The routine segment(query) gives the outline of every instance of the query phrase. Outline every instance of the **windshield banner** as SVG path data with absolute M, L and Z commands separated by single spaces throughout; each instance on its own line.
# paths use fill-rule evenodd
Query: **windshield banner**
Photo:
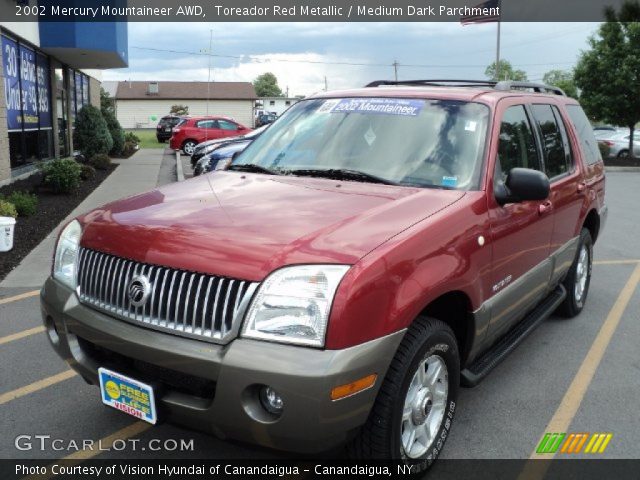
M 413 99 L 373 98 L 349 98 L 337 100 L 329 100 L 319 109 L 319 113 L 356 113 L 383 114 L 405 116 L 418 116 L 425 104 L 425 100 Z

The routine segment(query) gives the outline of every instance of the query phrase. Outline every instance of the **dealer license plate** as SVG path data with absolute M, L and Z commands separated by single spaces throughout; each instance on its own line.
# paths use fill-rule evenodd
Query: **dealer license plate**
M 153 388 L 146 384 L 126 376 L 101 367 L 99 370 L 99 376 L 101 396 L 103 403 L 116 409 L 152 424 L 156 423 L 157 418 Z

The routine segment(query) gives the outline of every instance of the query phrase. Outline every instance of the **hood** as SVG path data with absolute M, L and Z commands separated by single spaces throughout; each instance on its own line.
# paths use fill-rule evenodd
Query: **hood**
M 166 186 L 140 195 L 111 203 L 79 218 L 83 226 L 82 246 L 141 262 L 259 282 L 273 270 L 288 264 L 323 263 L 353 264 L 384 242 L 409 227 L 460 199 L 465 192 L 416 188 L 300 177 L 287 177 L 221 171 Z

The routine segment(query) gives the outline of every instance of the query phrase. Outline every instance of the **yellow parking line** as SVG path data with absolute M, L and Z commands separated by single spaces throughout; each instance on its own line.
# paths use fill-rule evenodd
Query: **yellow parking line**
M 592 380 L 624 312 L 640 281 L 640 264 L 638 264 L 620 293 L 614 305 L 607 316 L 579 369 L 552 418 L 543 432 L 567 432 Z M 518 479 L 539 479 L 543 477 L 551 462 L 541 462 L 529 461 Z M 537 454 L 535 448 L 530 456 L 530 460 L 546 459 L 551 460 L 555 454 Z
M 624 260 L 602 260 L 594 261 L 593 264 L 596 265 L 625 265 L 630 264 L 632 265 L 640 263 L 640 260 L 636 259 L 626 259 Z
M 42 326 L 37 327 L 19 332 L 5 337 L 0 337 L 0 345 L 6 344 L 10 342 L 24 338 L 30 336 L 43 332 L 46 329 Z
M 0 405 L 2 405 L 16 399 L 43 389 L 68 379 L 76 375 L 76 373 L 72 370 L 67 370 L 60 373 L 43 379 L 28 385 L 0 395 Z
M 6 304 L 17 301 L 29 298 L 36 296 L 40 293 L 40 290 L 36 290 L 28 292 L 27 292 L 14 296 L 1 299 L 0 300 L 0 305 Z
M 96 456 L 113 447 L 115 442 L 124 440 L 139 435 L 149 429 L 152 425 L 146 422 L 138 421 L 99 440 L 93 445 L 100 445 L 100 448 L 77 451 L 63 458 L 58 460 L 58 462 L 64 462 L 63 465 L 67 466 L 71 466 L 79 464 Z M 47 473 L 39 475 L 34 475 L 22 478 L 24 480 L 47 480 L 52 477 L 51 468 L 50 468 L 53 463 L 46 468 Z

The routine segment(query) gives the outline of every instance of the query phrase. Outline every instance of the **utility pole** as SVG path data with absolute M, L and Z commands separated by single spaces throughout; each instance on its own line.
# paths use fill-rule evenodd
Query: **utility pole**
M 209 114 L 210 90 L 211 79 L 212 75 L 212 51 L 213 35 L 213 31 L 211 28 L 210 33 L 210 42 L 208 50 L 201 50 L 201 52 L 207 52 L 209 57 L 208 62 L 208 73 L 207 90 L 206 113 L 207 117 Z
M 324 82 L 325 86 L 324 89 L 325 92 L 328 91 L 328 87 L 327 78 L 328 77 L 324 76 Z
M 396 83 L 398 80 L 398 68 L 399 64 L 396 59 L 395 61 L 394 59 L 394 63 L 392 64 L 394 68 L 394 74 Z
M 500 38 L 501 34 L 500 29 L 501 21 L 500 23 L 500 18 L 498 18 L 497 25 L 497 38 L 496 59 L 496 68 L 495 75 L 497 80 L 499 81 L 500 77 Z

